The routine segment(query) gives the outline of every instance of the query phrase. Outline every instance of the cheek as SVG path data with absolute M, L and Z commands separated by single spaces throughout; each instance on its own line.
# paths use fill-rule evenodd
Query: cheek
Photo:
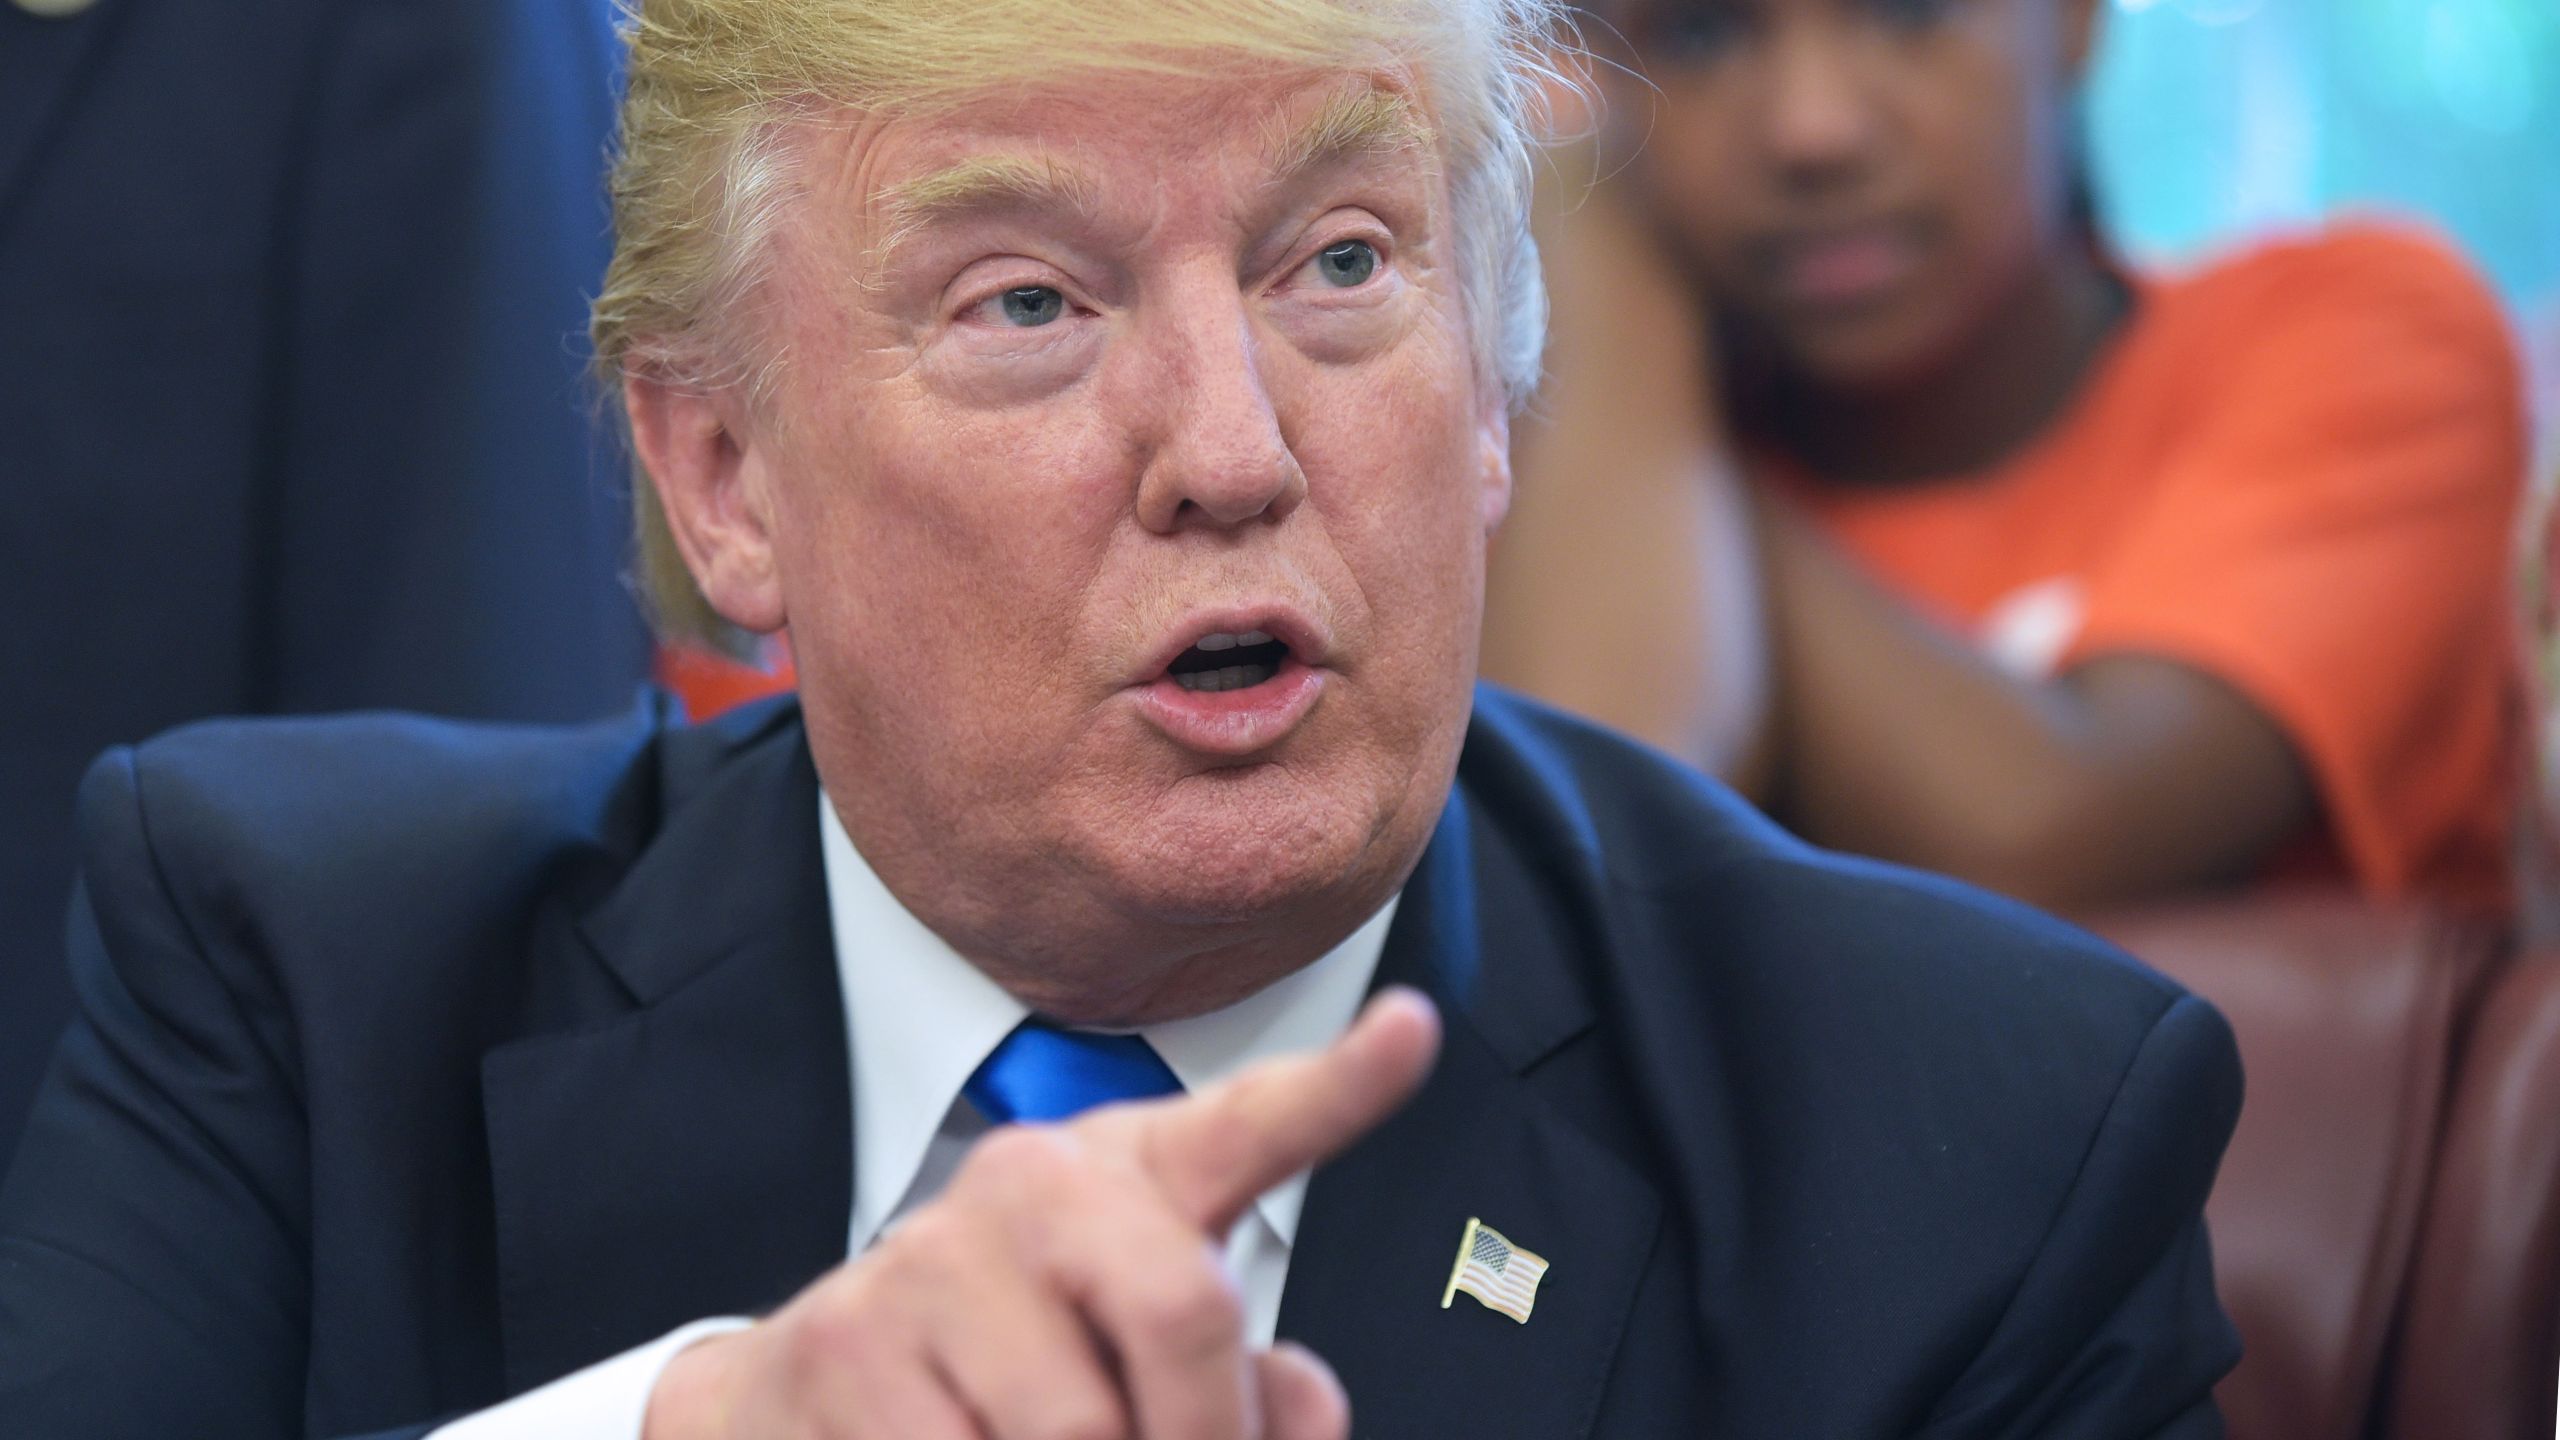
M 2037 84 L 2013 36 L 1960 34 L 1947 42 L 1948 52 L 1932 76 L 1914 128 L 1926 144 L 1943 216 L 1979 260 L 2007 262 L 2036 240 L 2039 227 L 2061 208 L 2061 98 L 2048 86 Z
M 1306 425 L 1294 442 L 1309 477 L 1310 499 L 1367 603 L 1383 642 L 1402 648 L 1472 639 L 1480 602 L 1486 507 L 1484 462 L 1468 358 L 1461 352 L 1418 357 L 1417 363 L 1350 388 L 1328 409 L 1326 423 Z
M 825 408 L 800 447 L 786 523 L 784 579 L 796 644 L 829 647 L 849 682 L 898 702 L 870 708 L 877 714 L 929 712 L 932 725 L 985 728 L 993 719 L 972 700 L 979 679 L 1024 666 L 1024 656 L 1064 654 L 1058 634 L 1109 533 L 1118 497 L 1070 478 L 1094 473 L 1087 437 L 1072 419 L 1014 423 L 980 412 L 953 417 L 901 402 L 893 385 L 873 403 Z
M 1057 483 L 1055 477 L 1086 474 L 1090 420 L 1071 392 L 1042 405 L 954 401 L 947 382 L 903 329 L 866 316 L 864 296 L 841 281 L 805 278 L 788 342 L 794 358 L 779 404 L 795 419 L 783 450 L 788 473 L 778 487 L 785 588 L 797 645 L 815 643 L 818 630 L 873 671 L 907 671 L 950 655 L 983 651 L 1024 613 L 1040 613 L 1037 586 L 1075 572 L 1057 553 L 1094 529 L 1104 498 Z
M 1691 244 L 1718 246 L 1752 208 L 1749 199 L 1757 178 L 1751 169 L 1755 163 L 1727 106 L 1700 81 L 1674 79 L 1654 109 L 1655 123 L 1634 162 L 1643 188 L 1661 211 L 1675 220 Z
M 1745 127 L 1725 93 L 1693 80 L 1664 101 L 1652 136 L 1632 161 L 1632 176 L 1654 219 L 1660 223 L 1681 279 L 1731 302 L 1747 306 L 1756 281 L 1748 257 L 1749 246 L 1769 221 L 1774 180 L 1763 169 L 1765 161 L 1745 139 Z

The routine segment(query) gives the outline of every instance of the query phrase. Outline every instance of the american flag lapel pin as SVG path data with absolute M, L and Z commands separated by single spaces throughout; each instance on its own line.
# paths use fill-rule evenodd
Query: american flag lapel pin
M 1494 1229 L 1471 1217 L 1465 1228 L 1440 1307 L 1447 1310 L 1461 1291 L 1477 1299 L 1482 1305 L 1524 1324 L 1532 1312 L 1538 1286 L 1550 1263 L 1545 1258 L 1515 1245 Z

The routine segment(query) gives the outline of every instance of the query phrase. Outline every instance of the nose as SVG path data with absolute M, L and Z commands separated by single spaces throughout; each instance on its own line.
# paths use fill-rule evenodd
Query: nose
M 1784 27 L 1773 38 L 1767 74 L 1769 92 L 1761 109 L 1764 139 L 1774 159 L 1796 177 L 1815 180 L 1859 165 L 1878 132 L 1877 104 L 1859 60 L 1857 37 L 1832 24 L 1799 23 Z
M 1231 281 L 1222 297 L 1185 297 L 1162 308 L 1150 348 L 1158 353 L 1141 382 L 1156 389 L 1150 406 L 1160 418 L 1158 440 L 1143 460 L 1137 498 L 1138 517 L 1148 530 L 1166 535 L 1190 528 L 1229 529 L 1286 518 L 1306 496 L 1306 480 L 1288 441 L 1264 371 L 1262 347 Z

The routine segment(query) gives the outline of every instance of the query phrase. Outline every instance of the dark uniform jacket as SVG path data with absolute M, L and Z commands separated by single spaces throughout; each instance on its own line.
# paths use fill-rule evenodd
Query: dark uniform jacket
M 0 1197 L 0 1434 L 101 1439 L 398 1433 L 486 1405 L 700 1317 L 766 1310 L 844 1258 L 852 1146 L 846 1032 L 820 861 L 816 780 L 797 710 L 786 701 L 689 729 L 653 710 L 583 730 L 479 728 L 396 718 L 206 724 L 104 759 L 81 796 L 85 881 L 72 943 L 81 1010 Z M 2214 1290 L 2200 1211 L 2241 1094 L 2230 1035 L 2208 1006 L 2072 929 L 1949 883 L 1809 850 L 1697 775 L 1602 731 L 1482 690 L 1452 797 L 1397 911 L 1378 976 L 1430 991 L 1448 1016 L 1446 1050 L 1418 1100 L 1312 1179 L 1279 1322 L 1338 1368 L 1363 1437 L 2098 1440 L 2219 1435 L 2209 1391 L 2237 1354 Z M 1443 1291 L 1471 1216 L 1550 1262 L 1525 1324 Z
M 585 721 L 625 708 L 648 670 L 648 637 L 621 580 L 628 527 L 619 471 L 602 454 L 582 369 L 584 314 L 610 243 L 600 176 L 614 100 L 611 0 L 97 0 L 75 15 L 45 19 L 0 0 L 0 687 L 0 1166 L 70 1006 L 61 951 L 76 785 L 98 752 L 204 716 L 387 707 L 493 720 Z

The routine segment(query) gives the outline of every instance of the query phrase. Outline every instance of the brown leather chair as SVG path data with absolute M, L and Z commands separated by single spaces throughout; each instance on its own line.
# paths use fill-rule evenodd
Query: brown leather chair
M 2496 979 L 2471 1023 L 2418 1245 L 2387 1385 L 2389 1436 L 2487 1440 L 2536 1440 L 2555 1434 L 2555 1397 L 2560 1395 L 2560 955 L 2540 954 L 2521 960 Z
M 2549 1301 L 2549 1284 L 2503 1283 L 2469 1273 L 2516 1263 L 2501 1248 L 2520 1230 L 2542 1235 L 2560 1201 L 2548 1188 L 2515 1219 L 2467 1224 L 2454 1216 L 2513 1180 L 2484 1155 L 2477 1189 L 2450 1197 L 2431 1180 L 2448 1149 L 2494 1151 L 2560 1123 L 2560 1091 L 2464 1115 L 2467 1140 L 2447 1135 L 2468 1024 L 2501 960 L 2498 932 L 2415 907 L 2375 908 L 2343 895 L 2316 894 L 2185 906 L 2102 920 L 2097 928 L 2217 1004 L 2233 1025 L 2248 1075 L 2247 1100 L 2208 1210 L 2221 1292 L 2245 1343 L 2244 1360 L 2218 1393 L 2234 1440 L 2369 1440 L 2389 1393 L 2428 1405 L 2389 1365 L 2413 1293 L 2442 1294 L 2430 1311 L 2490 1325 L 2497 1309 Z M 2447 1372 L 2436 1347 L 2407 1343 L 2396 1354 L 2434 1381 Z M 2391 1433 L 2437 1440 L 2506 1439 L 2510 1431 L 2419 1427 Z M 2433 1269 L 2417 1284 L 2412 1269 L 2423 1247 Z

